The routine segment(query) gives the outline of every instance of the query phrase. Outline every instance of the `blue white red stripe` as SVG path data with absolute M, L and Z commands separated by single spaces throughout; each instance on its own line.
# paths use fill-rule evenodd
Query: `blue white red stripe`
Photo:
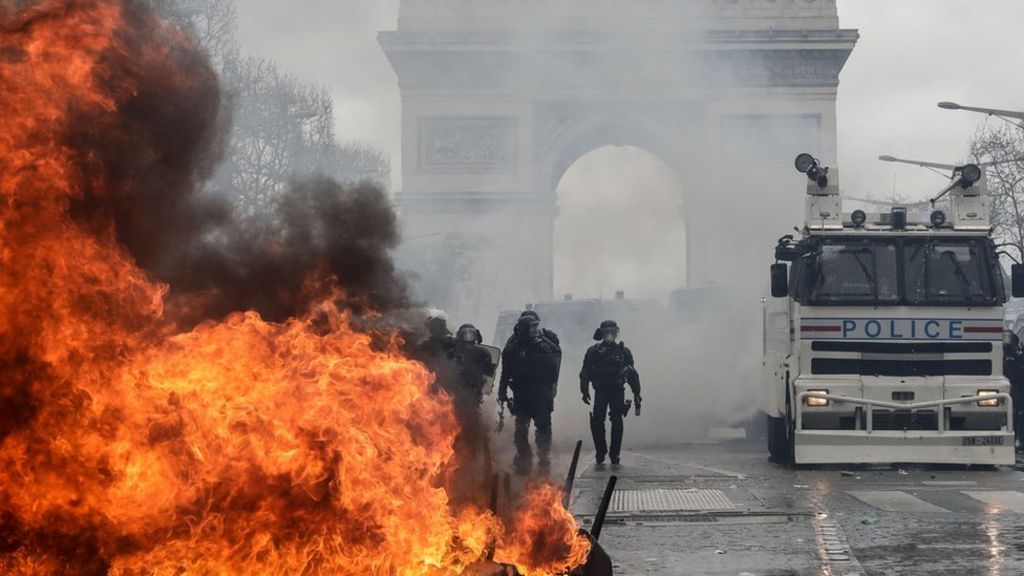
M 837 318 L 803 317 L 800 322 L 800 331 L 801 339 L 830 340 L 910 340 L 933 341 L 978 340 L 1001 341 L 1003 329 L 1002 321 L 998 319 L 915 318 L 892 318 L 846 317 Z

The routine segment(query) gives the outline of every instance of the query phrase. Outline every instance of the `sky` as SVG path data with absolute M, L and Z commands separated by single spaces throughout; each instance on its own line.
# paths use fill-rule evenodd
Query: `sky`
M 245 51 L 275 60 L 288 72 L 303 80 L 327 87 L 335 98 L 336 133 L 341 140 L 367 142 L 386 152 L 392 161 L 395 184 L 399 183 L 401 110 L 397 80 L 376 38 L 380 30 L 393 30 L 397 24 L 399 0 L 238 0 L 240 40 Z
M 918 167 L 879 163 L 876 158 L 881 154 L 944 162 L 964 160 L 969 140 L 986 120 L 984 115 L 938 109 L 937 101 L 952 101 L 967 105 L 1024 110 L 1024 76 L 1018 72 L 1024 59 L 1024 2 L 1017 0 L 840 0 L 839 7 L 842 26 L 860 29 L 861 38 L 840 78 L 838 106 L 840 175 L 844 189 L 861 195 L 882 196 L 891 195 L 894 184 L 905 197 L 923 198 L 944 184 L 938 176 Z M 993 118 L 986 121 L 998 124 L 1003 121 Z

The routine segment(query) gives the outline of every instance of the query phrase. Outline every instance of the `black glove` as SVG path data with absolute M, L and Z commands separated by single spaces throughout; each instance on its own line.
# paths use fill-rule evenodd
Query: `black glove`
M 589 391 L 586 391 L 582 393 L 582 400 L 584 404 L 589 405 L 591 404 L 591 397 Z
M 641 403 L 642 399 L 639 394 L 634 396 L 635 415 L 640 417 L 641 411 Z

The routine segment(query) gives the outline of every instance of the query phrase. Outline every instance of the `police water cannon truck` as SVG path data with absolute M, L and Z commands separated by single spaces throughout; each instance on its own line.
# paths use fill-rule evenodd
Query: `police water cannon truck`
M 1009 383 L 1002 373 L 1003 310 L 1007 299 L 998 249 L 993 240 L 984 170 L 975 164 L 954 167 L 950 184 L 927 205 L 929 211 L 920 219 L 898 205 L 885 213 L 843 212 L 837 174 L 806 153 L 796 159 L 796 168 L 808 177 L 805 223 L 798 237 L 784 236 L 775 248 L 776 263 L 770 267 L 770 298 L 765 297 L 762 409 L 768 416 L 768 446 L 773 461 L 800 464 L 863 463 L 1014 464 L 1013 409 Z M 1024 267 L 1015 263 L 1011 268 L 1013 296 L 1024 295 Z

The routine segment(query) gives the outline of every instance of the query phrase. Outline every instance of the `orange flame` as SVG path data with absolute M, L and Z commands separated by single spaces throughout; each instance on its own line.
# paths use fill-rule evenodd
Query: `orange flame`
M 453 460 L 457 425 L 449 399 L 431 392 L 432 374 L 401 354 L 397 334 L 371 336 L 354 328 L 349 312 L 325 302 L 306 317 L 271 324 L 248 312 L 181 333 L 163 313 L 168 287 L 151 282 L 116 239 L 112 226 L 85 226 L 69 217 L 69 206 L 89 187 L 104 187 L 89 167 L 96 161 L 61 142 L 73 113 L 115 114 L 136 89 L 130 81 L 99 83 L 96 76 L 116 74 L 110 62 L 118 57 L 161 72 L 185 86 L 193 80 L 185 70 L 172 70 L 169 52 L 189 47 L 183 36 L 160 25 L 180 46 L 154 42 L 145 54 L 127 53 L 124 5 L 114 0 L 63 0 L 0 16 L 0 361 L 4 366 L 0 402 L 16 411 L 0 427 L 0 572 L 7 574 L 109 573 L 114 574 L 336 574 L 457 575 L 484 557 L 497 540 L 495 558 L 528 575 L 563 573 L 585 562 L 589 547 L 553 486 L 542 484 L 529 490 L 508 527 L 486 509 L 452 506 L 442 478 Z
M 533 487 L 526 495 L 524 505 L 514 513 L 510 528 L 499 541 L 499 547 L 495 556 L 496 561 L 512 564 L 523 574 L 565 573 L 585 563 L 590 550 L 589 541 L 581 545 L 582 538 L 577 531 L 574 516 L 560 504 L 561 489 L 548 483 L 543 483 Z

